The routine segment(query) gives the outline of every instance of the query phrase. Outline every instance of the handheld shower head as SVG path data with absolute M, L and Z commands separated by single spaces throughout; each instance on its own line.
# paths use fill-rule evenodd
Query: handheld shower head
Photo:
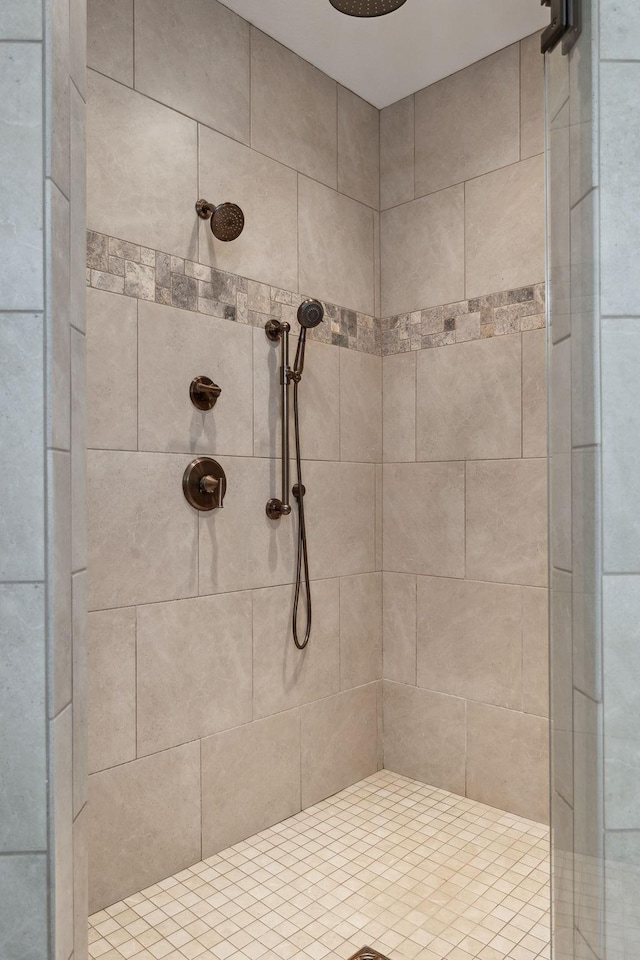
M 305 329 L 311 329 L 319 325 L 322 321 L 324 317 L 324 309 L 321 303 L 313 298 L 302 302 L 298 310 L 297 317 L 299 324 Z

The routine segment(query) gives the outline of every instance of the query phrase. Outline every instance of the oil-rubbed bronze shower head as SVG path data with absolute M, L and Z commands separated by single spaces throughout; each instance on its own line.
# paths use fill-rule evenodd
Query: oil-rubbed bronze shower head
M 392 12 L 400 8 L 407 0 L 330 0 L 333 7 L 340 12 L 355 17 L 369 18 L 381 16 Z
M 217 206 L 205 200 L 199 200 L 196 204 L 196 211 L 201 219 L 210 219 L 211 230 L 215 238 L 221 241 L 227 242 L 237 239 L 244 229 L 244 214 L 240 207 L 235 204 L 226 202 Z

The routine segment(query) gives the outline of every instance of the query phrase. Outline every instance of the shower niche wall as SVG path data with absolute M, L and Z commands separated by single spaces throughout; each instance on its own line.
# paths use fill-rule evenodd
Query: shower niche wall
M 541 822 L 547 819 L 545 428 L 542 60 L 531 37 L 381 112 L 215 1 L 89 2 L 88 91 L 89 842 L 92 910 L 100 909 L 317 803 L 383 768 Z M 301 654 L 290 636 L 296 517 L 272 521 L 265 515 L 266 500 L 280 493 L 279 347 L 264 335 L 268 320 L 287 321 L 295 335 L 297 306 L 308 296 L 322 301 L 326 320 L 310 331 L 301 396 L 301 435 L 314 615 L 310 646 Z M 228 478 L 224 509 L 198 515 L 183 498 L 181 481 L 187 463 L 200 454 L 218 460 Z M 231 243 L 216 241 L 193 207 L 200 196 L 231 200 L 245 211 L 245 231 Z M 207 376 L 223 389 L 213 410 L 197 412 L 188 396 L 195 376 Z

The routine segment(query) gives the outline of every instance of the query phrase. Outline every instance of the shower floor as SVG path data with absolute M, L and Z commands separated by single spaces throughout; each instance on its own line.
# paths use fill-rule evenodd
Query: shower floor
M 549 957 L 549 892 L 548 829 L 535 823 L 383 770 L 315 806 L 90 917 L 89 956 L 103 960 L 229 960 L 346 960 L 366 945 L 395 960 L 532 960 Z

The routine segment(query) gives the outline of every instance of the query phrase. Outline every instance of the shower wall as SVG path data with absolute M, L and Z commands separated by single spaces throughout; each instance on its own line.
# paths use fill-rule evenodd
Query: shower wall
M 381 355 L 376 322 L 379 112 L 213 0 L 136 0 L 111 0 L 94 0 L 89 4 L 88 149 L 89 753 L 91 910 L 105 906 L 274 823 L 374 772 L 381 762 L 378 736 L 381 670 Z M 279 351 L 263 334 L 268 317 L 294 320 L 302 294 L 323 299 L 327 321 L 313 332 L 300 393 L 314 615 L 312 643 L 304 654 L 295 650 L 290 630 L 294 562 L 293 519 L 275 523 L 265 518 L 265 500 L 279 492 Z M 223 510 L 197 516 L 182 494 L 183 471 L 196 453 L 219 458 L 229 481 Z M 243 235 L 231 244 L 218 243 L 194 212 L 197 198 L 240 203 L 247 219 Z M 189 384 L 195 375 L 209 375 L 223 390 L 215 409 L 203 415 L 189 403 Z
M 545 277 L 543 71 L 537 34 L 381 111 L 381 184 L 382 342 L 384 358 L 384 761 L 387 768 L 537 820 L 548 820 L 546 419 L 544 281 Z

